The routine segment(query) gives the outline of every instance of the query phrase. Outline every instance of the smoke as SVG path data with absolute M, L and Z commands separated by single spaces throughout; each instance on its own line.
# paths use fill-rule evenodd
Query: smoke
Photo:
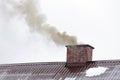
M 45 36 L 54 42 L 55 44 L 60 45 L 72 45 L 77 44 L 77 40 L 75 36 L 71 36 L 69 35 L 65 32 L 62 33 L 58 31 L 55 27 L 50 25 L 51 24 L 46 23 L 45 18 L 45 17 L 40 11 L 39 13 L 36 6 L 37 2 L 36 4 L 35 0 L 24 0 L 26 1 L 22 1 L 20 5 L 16 4 L 17 3 L 12 3 L 12 6 L 13 4 L 15 10 L 20 13 L 24 16 L 25 20 L 29 27 L 31 31 L 36 31 L 41 34 Z

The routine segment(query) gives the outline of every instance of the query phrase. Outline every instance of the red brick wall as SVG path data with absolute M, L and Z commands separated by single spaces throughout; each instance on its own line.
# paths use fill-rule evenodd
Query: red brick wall
M 92 50 L 93 48 L 89 46 L 85 45 L 81 46 L 83 45 L 77 46 L 79 45 L 75 46 L 76 45 L 72 46 L 67 46 L 67 63 L 84 63 L 88 61 L 92 61 Z

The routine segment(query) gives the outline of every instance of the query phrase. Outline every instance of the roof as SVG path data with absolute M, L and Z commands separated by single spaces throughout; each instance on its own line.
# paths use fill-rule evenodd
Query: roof
M 101 61 L 95 61 L 87 62 L 84 66 L 80 67 L 81 66 L 77 67 L 65 67 L 66 62 L 51 62 L 29 63 L 13 64 L 1 64 L 0 67 L 0 80 L 104 80 L 102 79 L 107 80 L 120 80 L 120 60 L 105 60 Z M 103 72 L 98 71 L 97 68 L 100 68 L 100 66 L 102 71 L 104 67 L 105 68 Z M 95 70 L 93 71 L 91 72 L 87 72 L 91 69 Z M 97 73 L 93 74 L 94 72 L 95 71 L 97 71 Z M 89 73 L 90 73 L 94 75 L 88 75 Z

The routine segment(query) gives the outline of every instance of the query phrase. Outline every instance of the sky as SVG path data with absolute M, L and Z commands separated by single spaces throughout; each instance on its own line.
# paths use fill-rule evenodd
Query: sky
M 76 36 L 78 41 L 78 43 L 89 44 L 95 48 L 93 51 L 93 60 L 105 60 L 116 59 L 120 59 L 120 51 L 119 47 L 120 43 L 120 39 L 119 35 L 120 33 L 119 29 L 120 23 L 120 1 L 118 0 L 36 0 L 36 7 L 39 13 L 42 13 L 46 22 L 47 23 L 54 27 L 61 32 L 65 32 L 70 35 Z M 24 15 L 20 15 L 19 11 L 14 11 L 13 5 L 12 5 L 10 1 L 15 2 L 13 3 L 18 3 L 23 0 L 3 0 L 5 1 L 0 0 L 0 52 L 0 64 L 15 63 L 37 62 L 41 62 L 62 61 L 66 61 L 66 47 L 57 45 L 53 42 L 45 37 L 45 36 L 41 34 L 36 31 L 31 31 L 29 27 L 29 26 L 25 20 Z

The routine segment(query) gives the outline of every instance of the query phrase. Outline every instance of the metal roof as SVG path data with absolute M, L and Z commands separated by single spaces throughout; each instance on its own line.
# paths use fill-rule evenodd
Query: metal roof
M 120 80 L 120 60 L 105 60 L 101 61 L 95 61 L 87 62 L 84 66 L 74 67 L 65 67 L 66 62 L 50 62 L 34 63 L 30 63 L 14 64 L 3 64 L 5 65 L 1 64 L 0 67 L 0 80 Z M 95 74 L 91 76 L 87 76 L 87 73 L 86 73 L 89 69 L 96 68 L 98 67 L 103 67 L 108 68 L 105 71 L 100 74 Z M 95 71 L 91 72 L 91 74 L 95 73 L 93 72 Z

